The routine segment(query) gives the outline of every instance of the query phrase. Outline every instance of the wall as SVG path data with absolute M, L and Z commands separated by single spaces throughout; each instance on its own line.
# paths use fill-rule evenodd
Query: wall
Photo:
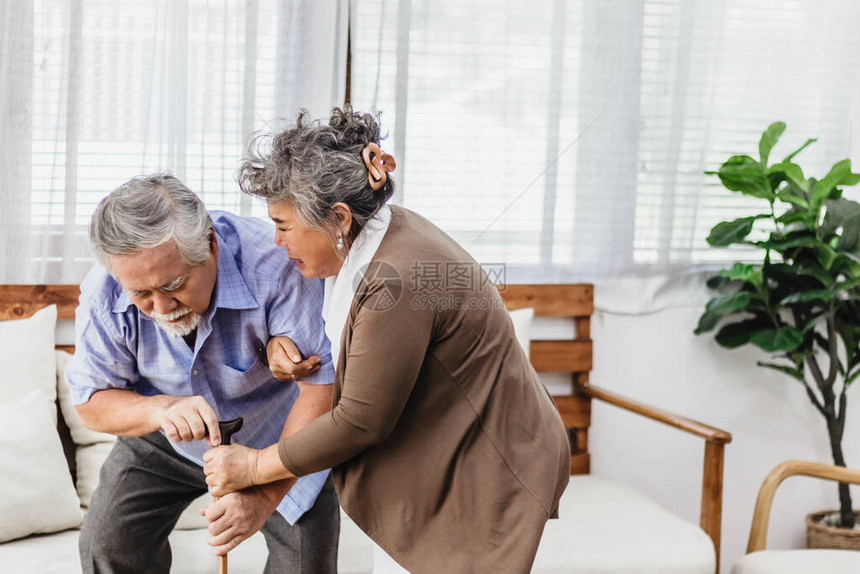
M 732 563 L 744 554 L 757 490 L 768 471 L 781 461 L 795 458 L 831 463 L 825 421 L 810 402 L 800 384 L 785 375 L 756 366 L 755 361 L 768 359 L 765 354 L 750 346 L 730 351 L 717 346 L 712 335 L 693 335 L 702 307 L 684 306 L 636 316 L 596 311 L 592 324 L 595 363 L 591 379 L 597 385 L 731 432 L 734 441 L 726 446 L 721 565 L 721 573 L 729 573 Z M 698 523 L 704 442 L 696 438 L 595 400 L 590 438 L 592 473 L 630 484 L 677 514 Z M 804 517 L 807 513 L 839 505 L 835 484 L 797 476 L 785 482 L 776 495 L 770 524 L 768 548 L 792 548 L 805 546 Z M 848 390 L 849 411 L 844 443 L 847 464 L 860 468 L 860 412 L 851 403 L 857 392 Z M 852 488 L 856 508 L 860 506 L 860 489 Z

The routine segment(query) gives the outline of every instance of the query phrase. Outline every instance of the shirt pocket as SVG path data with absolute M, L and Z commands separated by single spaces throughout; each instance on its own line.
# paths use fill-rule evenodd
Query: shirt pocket
M 268 367 L 261 362 L 257 357 L 254 362 L 247 370 L 242 371 L 222 364 L 219 369 L 219 377 L 218 384 L 226 398 L 234 400 L 259 398 L 261 394 L 271 392 L 270 388 L 275 381 Z

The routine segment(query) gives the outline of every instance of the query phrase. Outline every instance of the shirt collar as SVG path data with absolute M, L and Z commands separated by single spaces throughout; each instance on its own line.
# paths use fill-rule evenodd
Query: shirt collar
M 219 246 L 218 257 L 218 270 L 215 287 L 213 292 L 214 304 L 209 306 L 212 313 L 218 308 L 239 309 L 254 309 L 259 308 L 259 304 L 249 290 L 236 264 L 233 254 L 226 249 L 226 243 L 216 231 Z M 117 281 L 117 287 L 119 294 L 112 309 L 113 313 L 124 313 L 133 303 Z
M 216 232 L 219 247 L 218 254 L 218 273 L 214 293 L 214 300 L 213 311 L 218 308 L 239 309 L 256 309 L 260 306 L 251 293 L 237 266 L 233 253 L 228 250 L 226 241 Z
M 114 313 L 124 313 L 133 303 L 122 288 L 118 281 L 114 280 L 116 283 L 116 288 L 118 292 L 118 295 L 113 306 L 112 311 Z

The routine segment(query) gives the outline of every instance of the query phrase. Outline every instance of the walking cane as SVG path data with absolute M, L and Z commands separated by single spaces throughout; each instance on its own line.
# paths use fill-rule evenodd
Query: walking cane
M 218 423 L 221 435 L 221 445 L 227 445 L 231 444 L 232 435 L 239 431 L 242 427 L 243 423 L 243 417 L 239 417 L 228 421 L 220 421 Z M 228 559 L 227 554 L 219 557 L 219 574 L 228 574 Z

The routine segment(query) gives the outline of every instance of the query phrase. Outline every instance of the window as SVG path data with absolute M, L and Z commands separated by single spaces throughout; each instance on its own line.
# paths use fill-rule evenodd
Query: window
M 263 216 L 263 206 L 238 192 L 233 176 L 249 133 L 278 129 L 303 106 L 319 117 L 345 97 L 346 22 L 352 42 L 351 99 L 356 109 L 379 109 L 390 136 L 383 146 L 398 159 L 396 200 L 432 219 L 483 263 L 507 263 L 509 281 L 566 281 L 667 273 L 747 256 L 744 252 L 710 249 L 704 239 L 715 222 L 751 213 L 753 201 L 726 191 L 702 172 L 714 169 L 732 153 L 755 153 L 759 135 L 771 121 L 786 120 L 788 129 L 774 155 L 790 150 L 812 136 L 820 140 L 800 157 L 806 173 L 820 176 L 835 161 L 851 154 L 856 95 L 859 4 L 846 0 L 812 4 L 798 0 L 537 0 L 533 2 L 433 0 L 246 0 L 38 0 L 8 3 L 0 27 L 0 125 L 5 137 L 0 161 L 5 209 L 0 211 L 0 248 L 8 260 L 2 282 L 79 281 L 91 261 L 84 234 L 89 214 L 103 195 L 133 175 L 169 168 L 201 195 L 210 207 Z
M 323 111 L 343 100 L 345 69 L 338 54 L 345 51 L 345 10 L 340 2 L 193 0 L 36 0 L 31 3 L 12 3 L 13 14 L 3 22 L 3 48 L 33 65 L 0 70 L 11 101 L 21 102 L 14 124 L 27 124 L 24 145 L 4 144 L 11 154 L 0 162 L 29 167 L 4 191 L 20 209 L 1 222 L 19 226 L 14 233 L 0 234 L 0 240 L 19 263 L 5 267 L 6 281 L 79 281 L 92 263 L 85 232 L 91 212 L 104 195 L 134 175 L 168 169 L 201 195 L 209 208 L 266 217 L 265 205 L 239 192 L 234 176 L 249 135 L 274 128 L 278 117 L 291 117 L 301 106 Z
M 398 182 L 402 182 L 402 202 L 440 225 L 482 262 L 507 261 L 510 281 L 592 280 L 615 276 L 662 273 L 744 257 L 745 252 L 711 249 L 704 240 L 716 222 L 751 214 L 755 201 L 727 191 L 703 171 L 715 169 L 733 153 L 757 154 L 759 134 L 773 121 L 784 120 L 789 126 L 774 154 L 788 153 L 811 136 L 820 142 L 804 152 L 802 165 L 821 178 L 832 163 L 850 154 L 857 43 L 852 27 L 860 20 L 860 9 L 848 0 L 819 3 L 773 0 L 720 0 L 712 2 L 673 0 L 539 0 L 532 2 L 429 0 L 362 0 L 353 16 L 352 100 L 357 108 L 379 108 L 391 135 L 386 145 L 398 159 Z

